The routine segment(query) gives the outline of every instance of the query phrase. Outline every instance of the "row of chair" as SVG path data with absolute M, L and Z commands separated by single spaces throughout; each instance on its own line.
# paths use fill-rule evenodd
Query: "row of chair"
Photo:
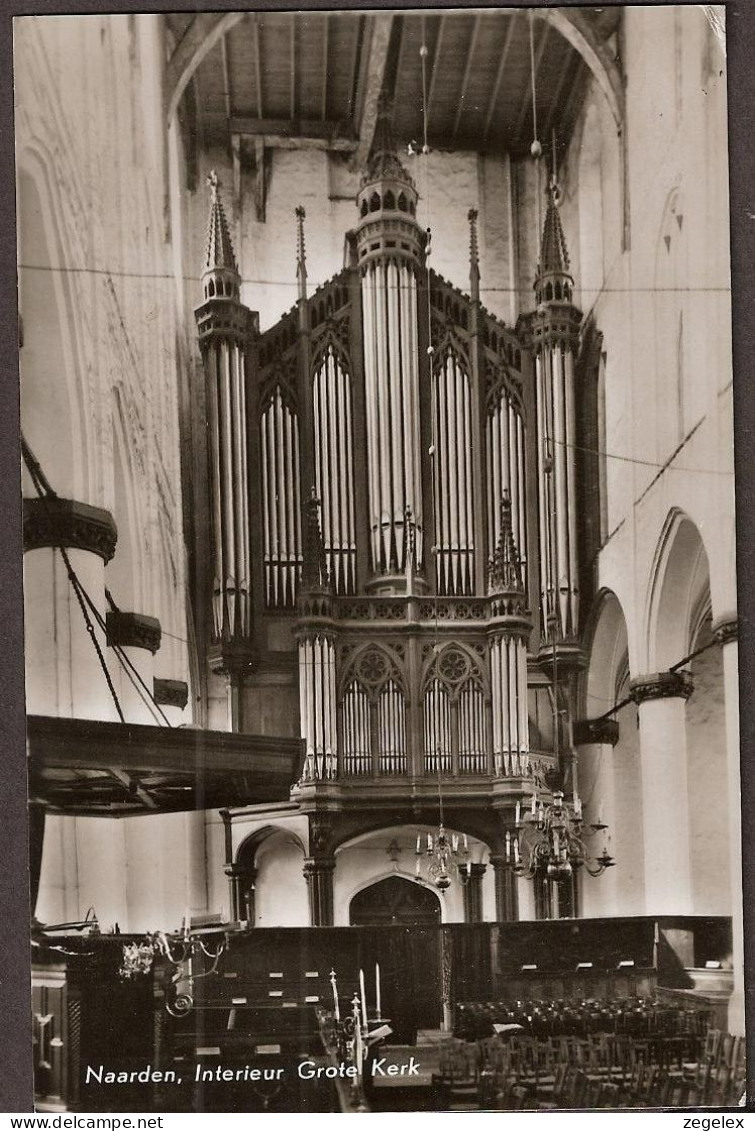
M 631 998 L 627 999 L 588 999 L 581 1001 L 554 1000 L 550 1001 L 499 1001 L 459 1003 L 456 1008 L 454 1035 L 473 1040 L 492 1034 L 495 1025 L 519 1025 L 524 1032 L 539 1036 L 572 1035 L 584 1037 L 592 1033 L 620 1033 L 640 1037 L 675 1036 L 703 1036 L 709 1027 L 710 1011 L 706 1009 L 679 1006 L 653 998 Z
M 738 1103 L 745 1086 L 745 1040 L 713 1030 L 705 1037 L 662 1037 L 640 1040 L 618 1034 L 594 1034 L 584 1038 L 564 1037 L 543 1039 L 516 1034 L 506 1041 L 497 1037 L 469 1043 L 454 1037 L 443 1044 L 440 1059 L 440 1082 L 450 1089 L 476 1089 L 480 1108 L 513 1110 L 522 1107 L 635 1107 L 720 1106 Z

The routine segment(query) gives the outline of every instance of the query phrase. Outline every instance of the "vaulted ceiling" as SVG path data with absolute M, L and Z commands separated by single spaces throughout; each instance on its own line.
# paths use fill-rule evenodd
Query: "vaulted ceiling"
M 603 87 L 618 119 L 623 95 L 613 36 L 621 19 L 619 9 L 466 9 L 361 13 L 341 11 L 167 14 L 171 54 L 167 78 L 169 114 L 175 109 L 198 148 L 305 145 L 348 153 L 357 167 L 368 155 L 381 93 L 392 99 L 394 132 L 399 144 L 422 139 L 426 103 L 428 142 L 432 148 L 524 154 L 533 139 L 532 73 L 534 64 L 538 136 L 548 146 L 554 129 L 561 145 L 571 136 L 591 69 Z

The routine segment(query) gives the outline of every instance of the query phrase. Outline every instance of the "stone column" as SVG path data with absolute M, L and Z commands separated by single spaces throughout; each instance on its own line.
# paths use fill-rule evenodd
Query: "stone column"
M 630 682 L 630 694 L 638 705 L 642 777 L 642 798 L 645 859 L 645 910 L 648 915 L 691 914 L 693 910 L 689 826 L 685 705 L 693 689 L 691 676 L 685 672 L 660 672 L 641 677 Z
M 739 730 L 739 697 L 737 621 L 730 616 L 718 620 L 713 627 L 714 634 L 722 649 L 724 680 L 730 856 L 732 935 L 732 958 L 734 981 L 733 992 L 729 1003 L 728 1028 L 731 1033 L 745 1035 L 744 998 L 744 958 L 741 821 L 741 772 Z
M 537 917 L 535 902 L 534 881 L 523 877 L 516 878 L 516 889 L 518 908 L 518 917 L 519 921 L 535 921 Z
M 161 628 L 158 619 L 136 612 L 118 611 L 108 611 L 106 618 L 107 640 L 110 651 L 108 657 L 113 683 L 116 688 L 126 722 L 136 722 L 151 725 L 164 725 L 157 708 L 150 704 L 150 697 L 154 691 L 154 656 L 161 644 Z
M 116 551 L 117 530 L 110 512 L 75 500 L 52 497 L 23 499 L 26 685 L 27 712 L 32 714 L 115 721 L 118 714 L 94 643 L 105 658 L 106 650 L 105 632 L 82 596 L 90 624 L 89 628 L 59 549 L 65 549 L 70 565 L 101 618 L 105 614 L 105 566 Z M 41 921 L 50 923 L 75 920 L 85 913 L 88 903 L 80 904 L 81 880 L 77 830 L 87 828 L 89 821 L 53 814 L 46 816 L 38 812 L 35 822 L 38 839 L 33 852 L 41 859 L 36 913 Z M 107 855 L 115 860 L 115 874 L 124 874 L 123 831 L 113 829 L 110 821 L 111 829 Z
M 304 863 L 304 875 L 307 882 L 310 912 L 310 922 L 312 926 L 333 926 L 333 874 L 335 867 L 335 859 L 331 857 L 308 857 Z
M 471 863 L 469 867 L 469 879 L 463 888 L 464 910 L 465 923 L 478 923 L 483 921 L 482 888 L 483 877 L 486 870 L 486 865 L 482 863 Z
M 590 824 L 597 823 L 608 825 L 606 830 L 586 839 L 586 845 L 591 856 L 599 856 L 605 845 L 610 855 L 614 855 L 610 840 L 615 830 L 616 801 L 614 783 L 614 748 L 619 739 L 619 725 L 614 719 L 578 720 L 574 725 L 574 740 L 577 752 L 579 794 L 584 804 L 585 829 L 591 833 Z M 616 869 L 609 869 L 595 881 L 581 870 L 578 880 L 581 900 L 580 914 L 586 916 L 613 916 L 619 914 Z
M 90 609 L 91 636 L 58 547 L 65 547 L 70 564 L 100 615 L 104 617 L 105 566 L 115 552 L 117 533 L 113 518 L 107 511 L 73 500 L 49 498 L 24 500 L 23 524 L 24 546 L 26 684 L 28 713 L 105 720 L 117 720 L 115 706 L 92 639 L 96 640 L 105 656 L 105 634 Z
M 247 871 L 237 863 L 225 864 L 224 871 L 229 881 L 230 907 L 230 921 L 235 922 L 245 918 L 243 882 Z
M 312 926 L 332 926 L 334 921 L 333 873 L 335 868 L 335 859 L 332 844 L 332 819 L 329 814 L 314 813 L 309 816 L 309 856 L 305 859 L 303 871 L 307 883 L 310 912 L 310 922 Z
M 490 860 L 494 870 L 494 879 L 496 906 L 496 919 L 500 922 L 518 921 L 517 883 L 515 874 L 507 863 L 504 855 L 491 855 Z

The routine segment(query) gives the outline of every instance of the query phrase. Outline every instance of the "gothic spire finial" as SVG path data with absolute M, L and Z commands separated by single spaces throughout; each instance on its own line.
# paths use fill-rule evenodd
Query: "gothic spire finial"
M 478 214 L 477 209 L 471 208 L 468 213 L 468 219 L 470 227 L 470 291 L 473 301 L 479 301 L 479 284 L 480 280 L 479 259 L 479 252 L 477 226 Z
M 494 553 L 489 563 L 488 586 L 490 593 L 505 592 L 524 593 L 521 562 L 514 538 L 512 522 L 512 507 L 509 493 L 506 488 L 502 494 L 500 508 L 500 530 L 498 542 Z
M 369 160 L 361 178 L 362 186 L 381 179 L 390 179 L 404 183 L 414 189 L 414 183 L 398 156 L 392 129 L 392 99 L 383 91 L 378 99 L 377 110 L 377 120 Z
M 301 587 L 303 591 L 324 590 L 329 592 L 331 587 L 324 542 L 321 529 L 319 516 L 320 500 L 313 484 L 306 506 Z
M 232 297 L 238 299 L 238 288 L 241 280 L 220 193 L 221 182 L 213 168 L 207 176 L 207 181 L 211 196 L 205 255 L 203 267 L 203 277 L 205 297 Z
M 554 172 L 550 177 L 546 190 L 547 202 L 541 241 L 540 254 L 535 283 L 535 289 L 538 305 L 544 302 L 556 301 L 571 302 L 573 282 L 570 272 L 570 261 L 559 210 L 561 202 L 561 189 Z
M 306 266 L 306 253 L 305 242 L 304 221 L 306 217 L 306 212 L 303 206 L 299 205 L 295 210 L 297 226 L 297 276 L 300 286 L 300 297 L 306 298 L 306 281 L 307 277 Z

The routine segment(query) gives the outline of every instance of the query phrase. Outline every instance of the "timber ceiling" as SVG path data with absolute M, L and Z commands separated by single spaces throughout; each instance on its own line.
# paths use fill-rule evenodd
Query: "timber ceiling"
M 381 92 L 392 98 L 394 133 L 399 145 L 423 138 L 421 43 L 427 45 L 426 69 L 428 142 L 432 148 L 511 153 L 515 157 L 528 152 L 533 135 L 530 44 L 530 28 L 533 35 L 539 137 L 546 147 L 555 129 L 560 146 L 569 141 L 590 74 L 583 58 L 548 20 L 532 17 L 525 9 L 363 12 L 246 13 L 222 34 L 199 62 L 183 95 L 181 114 L 201 149 L 217 146 L 232 148 L 235 139 L 265 139 L 265 145 L 303 144 L 351 153 L 356 164 L 362 163 L 372 137 L 377 97 Z M 620 16 L 616 8 L 579 10 L 597 44 L 605 46 L 616 30 Z M 192 14 L 178 13 L 166 15 L 174 52 L 192 35 Z

